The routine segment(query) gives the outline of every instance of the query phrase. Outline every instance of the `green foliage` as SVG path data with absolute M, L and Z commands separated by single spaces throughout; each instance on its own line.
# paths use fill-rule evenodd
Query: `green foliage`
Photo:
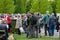
M 60 0 L 55 0 L 57 1 L 56 8 L 56 12 L 59 13 L 60 13 Z
M 0 0 L 0 13 L 14 13 L 15 9 L 14 2 L 13 0 Z
M 41 5 L 40 12 L 45 14 L 47 10 L 51 13 L 52 9 L 50 4 L 52 3 L 48 2 L 48 0 L 43 0 L 42 2 L 41 0 Z
M 39 12 L 40 6 L 39 8 L 40 4 L 40 1 L 38 0 L 32 0 L 32 6 L 30 10 L 32 12 Z
M 13 31 L 12 30 L 13 33 L 17 31 L 15 27 L 16 25 L 16 20 L 12 20 L 12 25 L 11 23 L 12 27 L 12 29 Z
M 31 6 L 32 0 L 28 0 L 26 3 L 26 12 L 30 11 L 32 4 Z
M 51 12 L 50 13 L 52 12 L 52 8 L 50 4 L 52 3 L 48 2 L 48 0 L 42 0 L 44 1 L 40 0 L 33 0 L 31 9 L 29 10 L 32 12 L 36 12 L 45 13 L 47 10 Z
M 26 0 L 16 0 L 16 9 L 15 13 L 25 13 L 26 11 Z
M 4 12 L 3 11 L 3 7 L 4 5 L 3 4 L 4 0 L 0 0 L 0 13 Z
M 48 0 L 14 0 L 16 5 L 16 11 L 14 12 L 19 13 L 25 13 L 29 11 L 34 12 L 36 12 L 45 13 L 47 10 L 51 12 L 49 13 L 52 13 L 54 8 L 53 9 L 51 3 L 52 5 L 52 1 L 49 2 Z M 59 9 L 60 5 L 60 0 L 53 0 L 57 2 L 55 9 L 56 9 L 56 12 L 60 12 L 60 7 Z M 54 5 L 53 4 L 53 6 L 54 6 Z
M 36 12 L 45 13 L 47 10 L 51 12 L 49 13 L 52 13 L 54 8 L 55 8 L 55 9 L 57 13 L 60 13 L 60 0 L 53 0 L 57 2 L 55 2 L 56 6 L 56 7 L 52 8 L 52 4 L 51 6 L 52 2 L 50 1 L 49 3 L 48 0 L 0 0 L 0 13 L 25 13 L 29 11 L 34 12 Z M 54 2 L 53 5 L 54 6 Z

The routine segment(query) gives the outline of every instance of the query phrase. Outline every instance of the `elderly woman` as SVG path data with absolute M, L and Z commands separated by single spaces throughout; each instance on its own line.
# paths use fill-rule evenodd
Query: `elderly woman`
M 16 23 L 16 27 L 18 30 L 18 34 L 21 34 L 20 29 L 18 28 L 22 27 L 22 22 L 21 15 L 18 15 L 17 18 Z

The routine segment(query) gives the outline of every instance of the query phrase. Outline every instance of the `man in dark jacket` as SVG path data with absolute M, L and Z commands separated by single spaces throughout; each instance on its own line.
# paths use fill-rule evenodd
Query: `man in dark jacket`
M 5 32 L 0 33 L 1 34 L 3 35 L 4 34 L 6 35 L 2 38 L 0 39 L 3 40 L 7 40 L 8 36 L 8 33 L 6 24 L 0 24 L 0 30 L 4 30 Z
M 49 19 L 49 24 L 48 22 L 49 26 L 49 31 L 50 37 L 53 37 L 54 35 L 54 29 L 56 25 L 56 16 L 55 18 L 54 13 Z
M 30 31 L 30 37 L 35 38 L 35 29 L 37 22 L 37 17 L 33 14 L 35 13 L 31 13 L 30 19 L 28 20 L 30 20 L 29 23 L 30 27 L 29 25 Z

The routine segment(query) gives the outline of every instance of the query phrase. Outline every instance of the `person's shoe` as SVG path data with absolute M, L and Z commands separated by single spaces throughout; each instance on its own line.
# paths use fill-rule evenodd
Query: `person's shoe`
M 45 36 L 47 36 L 46 34 Z

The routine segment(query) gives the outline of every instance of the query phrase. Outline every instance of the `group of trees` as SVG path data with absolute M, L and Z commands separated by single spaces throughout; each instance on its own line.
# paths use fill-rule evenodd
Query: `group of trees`
M 15 11 L 14 1 L 10 0 L 0 0 L 0 13 L 14 13 Z
M 0 13 L 25 13 L 29 11 L 32 12 L 36 12 L 45 13 L 48 9 L 50 12 L 51 13 L 52 12 L 52 8 L 51 3 L 53 2 L 48 2 L 48 0 L 0 0 Z M 57 13 L 60 13 L 60 3 L 59 5 L 60 1 L 60 0 L 55 0 L 56 2 L 56 8 L 55 8 Z

